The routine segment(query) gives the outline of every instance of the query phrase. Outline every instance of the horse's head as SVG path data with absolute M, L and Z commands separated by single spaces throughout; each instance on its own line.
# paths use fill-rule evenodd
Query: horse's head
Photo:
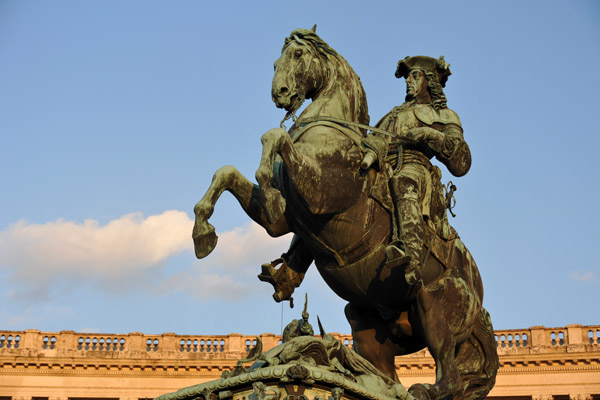
M 332 48 L 315 33 L 316 25 L 312 30 L 302 29 L 295 29 L 285 40 L 281 56 L 274 62 L 275 72 L 272 84 L 272 98 L 278 108 L 285 108 L 288 117 L 301 107 L 305 99 L 312 99 L 313 103 L 306 109 L 313 107 L 313 115 L 326 115 L 369 124 L 368 110 L 365 93 L 359 78 L 345 59 Z M 316 102 L 320 104 L 315 106 Z
M 326 70 L 323 63 L 326 59 L 325 53 L 336 54 L 317 34 L 313 30 L 295 29 L 285 41 L 281 55 L 274 63 L 275 72 L 272 85 L 272 98 L 278 108 L 283 108 L 290 113 L 300 108 L 305 99 L 311 98 L 317 93 L 324 83 Z

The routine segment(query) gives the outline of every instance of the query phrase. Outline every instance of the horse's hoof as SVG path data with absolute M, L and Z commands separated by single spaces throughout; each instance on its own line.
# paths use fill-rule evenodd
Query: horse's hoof
M 206 222 L 200 224 L 196 223 L 193 230 L 192 236 L 194 244 L 195 254 L 198 259 L 201 259 L 209 255 L 214 249 L 217 243 L 218 237 L 215 232 L 214 226 Z
M 417 400 L 431 400 L 428 389 L 429 385 L 427 384 L 414 384 L 409 388 L 408 392 Z
M 269 188 L 269 189 L 265 191 L 263 198 L 263 208 L 268 221 L 271 224 L 275 224 L 283 215 L 285 211 L 286 207 L 286 201 L 279 191 L 273 188 Z

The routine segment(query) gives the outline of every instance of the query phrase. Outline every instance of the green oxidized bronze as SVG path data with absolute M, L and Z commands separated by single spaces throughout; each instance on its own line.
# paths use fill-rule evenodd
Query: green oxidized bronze
M 452 201 L 453 184 L 445 197 L 439 168 L 431 164 L 430 159 L 436 156 L 455 177 L 467 174 L 472 160 L 457 113 L 447 108 L 443 88 L 450 74 L 449 66 L 443 58 L 407 57 L 398 63 L 395 77 L 407 79 L 406 103 L 392 109 L 370 130 L 366 98 L 360 79 L 346 61 L 312 30 L 295 29 L 285 41 L 280 58 L 276 61 L 272 89 L 273 102 L 287 112 L 284 121 L 292 117 L 294 122 L 290 129 L 275 128 L 262 135 L 263 150 L 255 185 L 230 165 L 217 170 L 207 192 L 194 209 L 196 217 L 193 236 L 197 258 L 206 257 L 216 247 L 217 237 L 208 220 L 220 195 L 226 190 L 232 193 L 249 216 L 274 237 L 291 232 L 295 234 L 289 250 L 279 259 L 263 266 L 259 279 L 273 284 L 275 301 L 289 300 L 313 261 L 327 284 L 348 303 L 345 311 L 352 330 L 354 348 L 360 357 L 376 367 L 384 382 L 398 382 L 393 358 L 427 347 L 436 361 L 437 377 L 435 384 L 415 384 L 405 394 L 396 388 L 396 398 L 441 399 L 450 396 L 455 399 L 483 399 L 493 386 L 498 367 L 496 344 L 489 314 L 482 306 L 483 288 L 478 269 L 470 253 L 448 222 L 446 211 Z M 294 115 L 306 99 L 313 100 L 299 116 Z M 291 340 L 310 341 L 303 336 Z

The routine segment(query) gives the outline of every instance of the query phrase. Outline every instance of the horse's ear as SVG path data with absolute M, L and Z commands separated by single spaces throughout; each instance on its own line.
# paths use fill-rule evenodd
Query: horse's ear
M 316 33 L 317 24 L 314 24 L 311 30 L 312 30 L 313 33 Z

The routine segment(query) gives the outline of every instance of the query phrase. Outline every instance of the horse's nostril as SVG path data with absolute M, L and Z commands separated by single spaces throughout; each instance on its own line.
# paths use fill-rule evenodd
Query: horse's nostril
M 289 91 L 287 87 L 282 87 L 281 89 L 280 87 L 279 93 L 280 95 L 284 95 L 284 96 L 288 94 Z

